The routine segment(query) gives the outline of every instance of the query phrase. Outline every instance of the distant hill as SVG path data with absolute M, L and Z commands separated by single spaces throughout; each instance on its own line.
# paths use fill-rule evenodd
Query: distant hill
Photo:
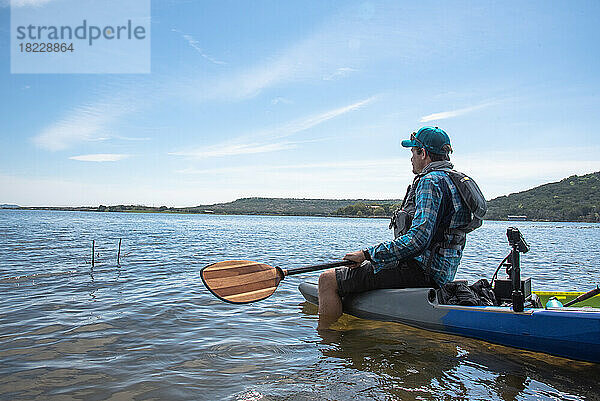
M 0 209 L 18 209 L 19 207 L 18 205 L 12 204 L 0 204 Z
M 495 198 L 488 202 L 488 212 L 484 218 L 491 220 L 507 220 L 508 216 L 519 215 L 527 216 L 527 220 L 558 221 L 600 222 L 600 171 L 580 176 L 574 175 L 560 181 L 546 184 L 521 192 Z
M 163 212 L 168 213 L 217 214 L 266 215 L 328 216 L 344 215 L 349 216 L 387 216 L 389 211 L 394 209 L 394 205 L 402 202 L 398 200 L 332 199 L 263 198 L 253 197 L 251 198 L 243 198 L 230 202 L 179 208 L 163 206 L 155 207 L 140 205 L 113 205 L 109 206 L 101 205 L 97 207 L 90 206 L 72 207 L 21 207 L 21 209 L 42 210 L 83 211 L 104 212 L 126 212 L 149 213 Z
M 325 216 L 340 214 L 353 214 L 351 213 L 338 213 L 340 209 L 353 206 L 357 204 L 380 205 L 391 205 L 402 202 L 398 200 L 381 200 L 347 199 L 340 200 L 330 199 L 307 199 L 285 198 L 267 198 L 254 197 L 250 198 L 242 198 L 232 202 L 209 205 L 202 205 L 190 208 L 179 208 L 174 210 L 191 213 L 241 214 L 249 214 L 290 215 L 302 215 Z

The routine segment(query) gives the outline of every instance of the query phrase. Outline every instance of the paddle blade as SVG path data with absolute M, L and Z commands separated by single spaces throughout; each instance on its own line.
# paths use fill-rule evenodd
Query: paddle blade
M 206 287 L 216 296 L 224 301 L 236 304 L 241 304 L 253 302 L 265 299 L 273 294 L 284 275 L 280 269 L 261 263 L 249 261 L 241 261 L 228 261 L 220 262 L 206 266 L 201 271 L 201 277 Z

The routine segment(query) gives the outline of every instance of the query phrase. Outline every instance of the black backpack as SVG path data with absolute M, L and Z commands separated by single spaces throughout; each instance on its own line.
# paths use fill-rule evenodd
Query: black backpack
M 465 174 L 446 167 L 438 167 L 426 172 L 437 171 L 442 171 L 446 172 L 453 183 L 455 185 L 464 204 L 469 210 L 471 214 L 471 221 L 466 226 L 458 228 L 462 232 L 469 233 L 482 225 L 483 218 L 487 211 L 487 203 L 484 196 L 475 181 Z M 401 207 L 395 211 L 392 217 L 389 228 L 394 230 L 394 239 L 406 233 L 412 223 L 412 219 L 414 214 L 414 205 L 407 205 L 407 201 L 414 195 L 414 189 L 416 182 L 409 186 Z
M 487 203 L 480 189 L 474 180 L 465 174 L 449 168 L 442 168 L 437 171 L 442 171 L 446 172 L 458 190 L 462 200 L 471 213 L 472 221 L 466 226 L 460 229 L 466 232 L 470 232 L 482 225 L 483 218 L 487 211 Z

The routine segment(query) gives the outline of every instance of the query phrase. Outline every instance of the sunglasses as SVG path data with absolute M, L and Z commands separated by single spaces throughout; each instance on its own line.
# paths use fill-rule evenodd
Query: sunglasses
M 425 147 L 423 143 L 418 139 L 416 138 L 416 134 L 417 133 L 413 132 L 410 137 L 410 140 L 415 142 L 422 148 L 424 148 Z

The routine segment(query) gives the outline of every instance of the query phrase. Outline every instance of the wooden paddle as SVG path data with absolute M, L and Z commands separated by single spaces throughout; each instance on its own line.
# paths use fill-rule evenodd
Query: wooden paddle
M 600 294 L 600 287 L 597 286 L 596 288 L 591 290 L 564 304 L 565 307 L 567 307 L 577 303 L 581 302 L 590 298 L 596 295 Z
M 331 268 L 351 265 L 355 263 L 348 260 L 318 265 L 287 269 L 283 269 L 252 261 L 235 260 L 215 263 L 205 267 L 199 272 L 206 287 L 218 298 L 229 303 L 240 304 L 249 303 L 265 299 L 273 294 L 281 281 L 287 276 Z

